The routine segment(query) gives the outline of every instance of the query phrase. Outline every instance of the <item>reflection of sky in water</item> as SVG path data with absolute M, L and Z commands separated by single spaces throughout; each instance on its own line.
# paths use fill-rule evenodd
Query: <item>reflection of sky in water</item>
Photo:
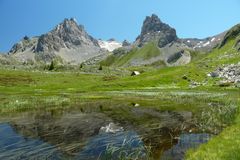
M 38 139 L 26 138 L 16 133 L 10 125 L 6 124 L 0 124 L 0 159 L 54 159 L 52 160 L 64 159 L 64 155 L 59 152 L 55 147 Z M 141 155 L 143 155 L 143 148 L 141 148 L 143 143 L 139 139 L 139 138 L 135 132 L 120 132 L 115 134 L 108 134 L 106 133 L 100 134 L 92 138 L 79 154 L 75 157 L 67 157 L 67 159 L 97 159 L 99 156 L 103 159 L 111 154 L 106 152 L 106 148 L 109 152 L 110 150 L 118 148 L 118 151 L 115 150 L 114 154 L 110 156 L 118 156 L 120 152 L 122 153 L 128 152 L 128 154 L 136 152 L 138 154 L 141 150 Z M 108 145 L 108 150 L 107 148 Z
M 164 152 L 162 158 L 160 159 L 165 160 L 180 160 L 184 159 L 184 156 L 187 150 L 191 148 L 195 148 L 199 146 L 200 144 L 208 142 L 211 136 L 208 134 L 182 134 L 180 137 L 180 138 L 177 145 L 174 146 L 170 149 Z
M 25 138 L 15 132 L 12 128 L 12 127 L 7 124 L 0 124 L 0 159 L 30 159 L 31 157 L 34 159 L 60 159 L 62 156 L 54 147 L 40 140 L 36 139 L 29 138 Z
M 136 132 L 133 131 L 121 132 L 115 134 L 103 133 L 96 136 L 92 137 L 86 145 L 79 154 L 74 157 L 67 157 L 62 154 L 53 146 L 38 139 L 26 138 L 18 134 L 14 131 L 10 125 L 6 124 L 0 124 L 0 159 L 48 159 L 52 160 L 65 159 L 79 159 L 83 160 L 106 159 L 119 159 L 116 157 L 126 157 L 127 154 L 129 158 L 142 157 L 144 160 L 145 153 L 145 149 L 142 142 Z M 181 134 L 178 144 L 163 153 L 162 159 L 167 160 L 165 159 L 178 160 L 183 159 L 185 152 L 190 148 L 195 148 L 201 144 L 207 142 L 211 137 L 207 134 Z
M 128 156 L 128 157 L 134 159 L 137 157 L 143 157 L 144 155 L 144 150 L 143 143 L 140 139 L 136 132 L 130 131 L 126 132 L 120 132 L 115 134 L 105 133 L 98 135 L 91 139 L 87 145 L 79 155 L 80 159 L 97 159 L 98 157 L 103 158 L 107 158 L 111 157 L 111 159 L 117 159 L 116 157 L 129 155 Z

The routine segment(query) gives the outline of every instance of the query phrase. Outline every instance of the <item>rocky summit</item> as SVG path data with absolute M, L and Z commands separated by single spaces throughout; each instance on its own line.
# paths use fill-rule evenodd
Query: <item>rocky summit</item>
M 100 47 L 97 40 L 92 37 L 87 33 L 82 25 L 78 25 L 74 18 L 66 19 L 58 25 L 51 31 L 38 37 L 31 38 L 25 37 L 18 43 L 13 46 L 9 53 L 11 55 L 20 61 L 24 62 L 27 61 L 37 62 L 39 61 L 48 62 L 54 59 L 61 59 L 61 61 L 72 64 L 78 64 L 88 59 L 103 53 L 104 52 Z
M 142 46 L 147 43 L 151 41 L 155 41 L 157 42 L 159 47 L 161 48 L 170 43 L 178 39 L 176 34 L 176 30 L 175 29 L 170 27 L 169 25 L 164 23 L 159 19 L 157 15 L 153 14 L 152 16 L 147 16 L 143 23 L 141 34 L 137 37 L 136 42 L 139 46 Z
M 35 52 L 45 52 L 60 51 L 60 49 L 65 48 L 71 49 L 86 45 L 87 46 L 92 46 L 99 47 L 97 40 L 96 40 L 87 34 L 83 26 L 79 26 L 74 19 L 65 19 L 62 24 L 57 25 L 57 27 L 52 31 L 48 33 L 41 36 L 40 37 Z

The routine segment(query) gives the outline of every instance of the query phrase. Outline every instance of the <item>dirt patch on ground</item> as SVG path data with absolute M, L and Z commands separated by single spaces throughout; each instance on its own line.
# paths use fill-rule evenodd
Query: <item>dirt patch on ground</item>
M 33 79 L 28 76 L 24 76 L 20 75 L 18 76 L 4 75 L 0 74 L 0 85 L 5 86 L 10 86 L 22 84 L 26 84 L 26 85 L 33 82 Z

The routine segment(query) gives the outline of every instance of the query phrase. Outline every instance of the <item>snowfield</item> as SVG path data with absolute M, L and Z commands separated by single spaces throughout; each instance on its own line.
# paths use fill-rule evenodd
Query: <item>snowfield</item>
M 122 47 L 122 43 L 120 43 L 116 41 L 108 41 L 98 40 L 98 43 L 100 47 L 107 50 L 111 52 L 116 49 Z

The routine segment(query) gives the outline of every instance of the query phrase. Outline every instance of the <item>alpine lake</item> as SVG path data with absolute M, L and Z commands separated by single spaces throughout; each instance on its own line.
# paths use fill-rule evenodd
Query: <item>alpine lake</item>
M 231 124 L 237 109 L 233 103 L 222 100 L 227 97 L 231 97 L 231 93 L 222 92 L 192 91 L 157 91 L 149 90 L 147 91 L 122 91 L 98 93 L 92 95 L 76 94 L 72 100 L 72 95 L 58 95 L 43 103 L 35 99 L 30 99 L 28 95 L 22 95 L 23 99 L 12 98 L 15 105 L 22 104 L 27 101 L 36 106 L 17 109 L 10 111 L 2 110 L 0 121 L 0 159 L 44 159 L 55 160 L 70 159 L 91 160 L 101 159 L 105 160 L 114 159 L 138 159 L 179 160 L 183 159 L 187 151 L 191 149 L 195 149 L 200 145 L 207 142 L 213 137 L 221 132 L 223 128 Z

